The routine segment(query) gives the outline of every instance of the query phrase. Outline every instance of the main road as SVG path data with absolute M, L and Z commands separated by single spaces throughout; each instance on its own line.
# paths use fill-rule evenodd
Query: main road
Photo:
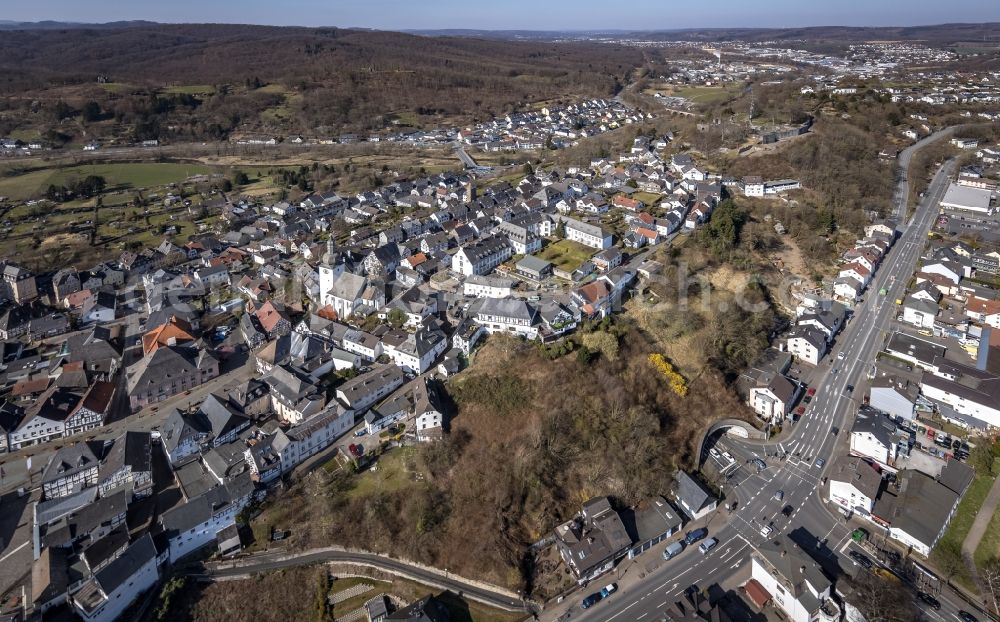
M 620 592 L 588 610 L 581 610 L 576 597 L 569 607 L 558 607 L 545 618 L 581 620 L 659 620 L 690 584 L 704 589 L 733 575 L 748 559 L 756 545 L 784 534 L 806 549 L 830 571 L 836 573 L 839 563 L 836 552 L 848 544 L 850 532 L 842 516 L 830 511 L 822 501 L 824 473 L 833 456 L 838 436 L 832 433 L 832 428 L 847 429 L 859 405 L 851 389 L 861 380 L 883 344 L 884 334 L 896 310 L 895 299 L 902 296 L 907 282 L 914 269 L 937 214 L 937 205 L 946 189 L 955 164 L 949 161 L 939 169 L 908 225 L 900 226 L 901 234 L 868 287 L 864 301 L 857 306 L 831 352 L 833 362 L 819 380 L 811 411 L 779 442 L 760 442 L 725 439 L 737 455 L 728 473 L 733 476 L 723 488 L 728 502 L 737 501 L 736 509 L 720 518 L 715 529 L 709 524 L 709 536 L 718 539 L 719 545 L 704 555 L 693 546 L 671 561 L 645 560 L 647 571 L 640 581 L 623 581 Z M 906 215 L 908 194 L 907 175 L 902 176 L 896 190 L 894 213 Z M 757 456 L 768 466 L 759 472 L 744 461 Z M 951 132 L 945 129 L 932 137 L 937 140 Z M 877 294 L 883 286 L 888 291 L 884 297 Z M 782 511 L 786 505 L 792 507 L 787 517 Z M 766 537 L 762 533 L 765 526 L 773 530 Z

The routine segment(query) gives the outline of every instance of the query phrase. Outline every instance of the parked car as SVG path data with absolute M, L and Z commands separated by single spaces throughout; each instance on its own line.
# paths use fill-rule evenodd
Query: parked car
M 852 560 L 853 560 L 858 564 L 867 569 L 871 569 L 874 563 L 868 557 L 861 553 L 857 551 L 851 551 L 849 555 Z
M 918 592 L 918 599 L 933 609 L 939 610 L 941 606 L 940 602 L 932 595 L 924 592 Z
M 825 459 L 820 457 L 815 460 L 815 465 L 818 467 L 822 468 L 825 464 Z
M 355 431 L 354 434 L 355 437 L 359 437 L 364 436 L 367 434 L 367 430 L 365 428 L 361 428 L 361 429 Z
M 806 393 L 808 397 L 811 397 L 815 395 L 816 391 L 816 389 L 814 388 L 809 388 Z
M 595 593 L 590 595 L 589 595 L 582 600 L 581 605 L 582 609 L 587 609 L 599 602 L 601 599 L 600 593 Z
M 772 527 L 768 525 L 763 525 L 760 530 L 761 535 L 765 538 L 769 538 L 774 531 Z
M 699 546 L 699 550 L 702 554 L 706 554 L 713 548 L 718 544 L 718 540 L 714 537 L 708 539 Z
M 777 501 L 781 501 L 783 498 L 783 490 L 779 490 L 774 494 L 773 499 Z
M 790 517 L 794 511 L 794 507 L 790 505 L 786 505 L 782 510 L 782 514 L 786 517 Z
M 707 529 L 703 528 L 699 528 L 689 532 L 686 534 L 685 541 L 687 545 L 691 545 L 700 540 L 704 539 L 708 534 Z

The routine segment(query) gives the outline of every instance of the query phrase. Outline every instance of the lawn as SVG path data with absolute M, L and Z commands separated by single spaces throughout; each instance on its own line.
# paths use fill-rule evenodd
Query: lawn
M 647 206 L 657 206 L 664 195 L 645 192 L 636 192 L 631 195 L 632 198 L 640 201 Z
M 941 564 L 943 555 L 941 547 L 949 547 L 953 550 L 960 550 L 963 543 L 993 483 L 992 477 L 977 475 L 966 492 L 956 512 L 944 534 L 931 554 L 931 560 Z M 962 584 L 972 587 L 972 581 L 963 563 L 955 576 Z
M 132 91 L 138 88 L 136 85 L 127 83 L 102 83 L 100 86 L 104 89 L 110 92 L 117 93 Z
M 416 482 L 423 481 L 424 475 L 419 469 L 416 458 L 416 451 L 412 448 L 401 448 L 384 453 L 374 466 L 361 473 L 355 478 L 353 487 L 347 494 L 352 496 L 368 497 L 378 492 L 385 493 L 392 493 L 410 486 Z
M 550 262 L 557 267 L 563 270 L 570 271 L 577 269 L 584 262 L 590 259 L 595 251 L 591 248 L 569 240 L 560 240 L 548 244 L 536 255 L 540 258 Z
M 110 187 L 146 188 L 182 181 L 190 176 L 211 173 L 214 169 L 208 166 L 197 164 L 167 163 L 112 163 L 85 165 L 35 170 L 11 177 L 0 178 L 0 196 L 6 196 L 14 200 L 22 200 L 41 197 L 50 184 L 63 185 L 74 179 L 81 179 L 91 175 L 103 176 Z

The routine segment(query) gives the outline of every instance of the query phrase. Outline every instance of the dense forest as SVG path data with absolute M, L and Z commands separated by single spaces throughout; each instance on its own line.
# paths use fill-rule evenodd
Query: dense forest
M 127 28 L 8 31 L 0 40 L 0 89 L 7 95 L 0 100 L 0 133 L 47 124 L 56 131 L 86 133 L 87 125 L 112 130 L 134 128 L 134 139 L 166 138 L 219 139 L 235 129 L 311 134 L 327 127 L 331 131 L 380 129 L 398 123 L 420 126 L 422 118 L 448 117 L 458 121 L 487 119 L 541 100 L 615 94 L 642 59 L 639 49 L 601 44 L 529 42 L 422 37 L 390 32 L 224 25 L 141 25 Z

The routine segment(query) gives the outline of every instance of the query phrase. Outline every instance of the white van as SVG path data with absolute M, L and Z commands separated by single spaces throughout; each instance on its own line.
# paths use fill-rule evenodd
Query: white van
M 682 542 L 676 542 L 666 547 L 663 553 L 663 558 L 667 560 L 671 559 L 682 552 L 684 547 Z

